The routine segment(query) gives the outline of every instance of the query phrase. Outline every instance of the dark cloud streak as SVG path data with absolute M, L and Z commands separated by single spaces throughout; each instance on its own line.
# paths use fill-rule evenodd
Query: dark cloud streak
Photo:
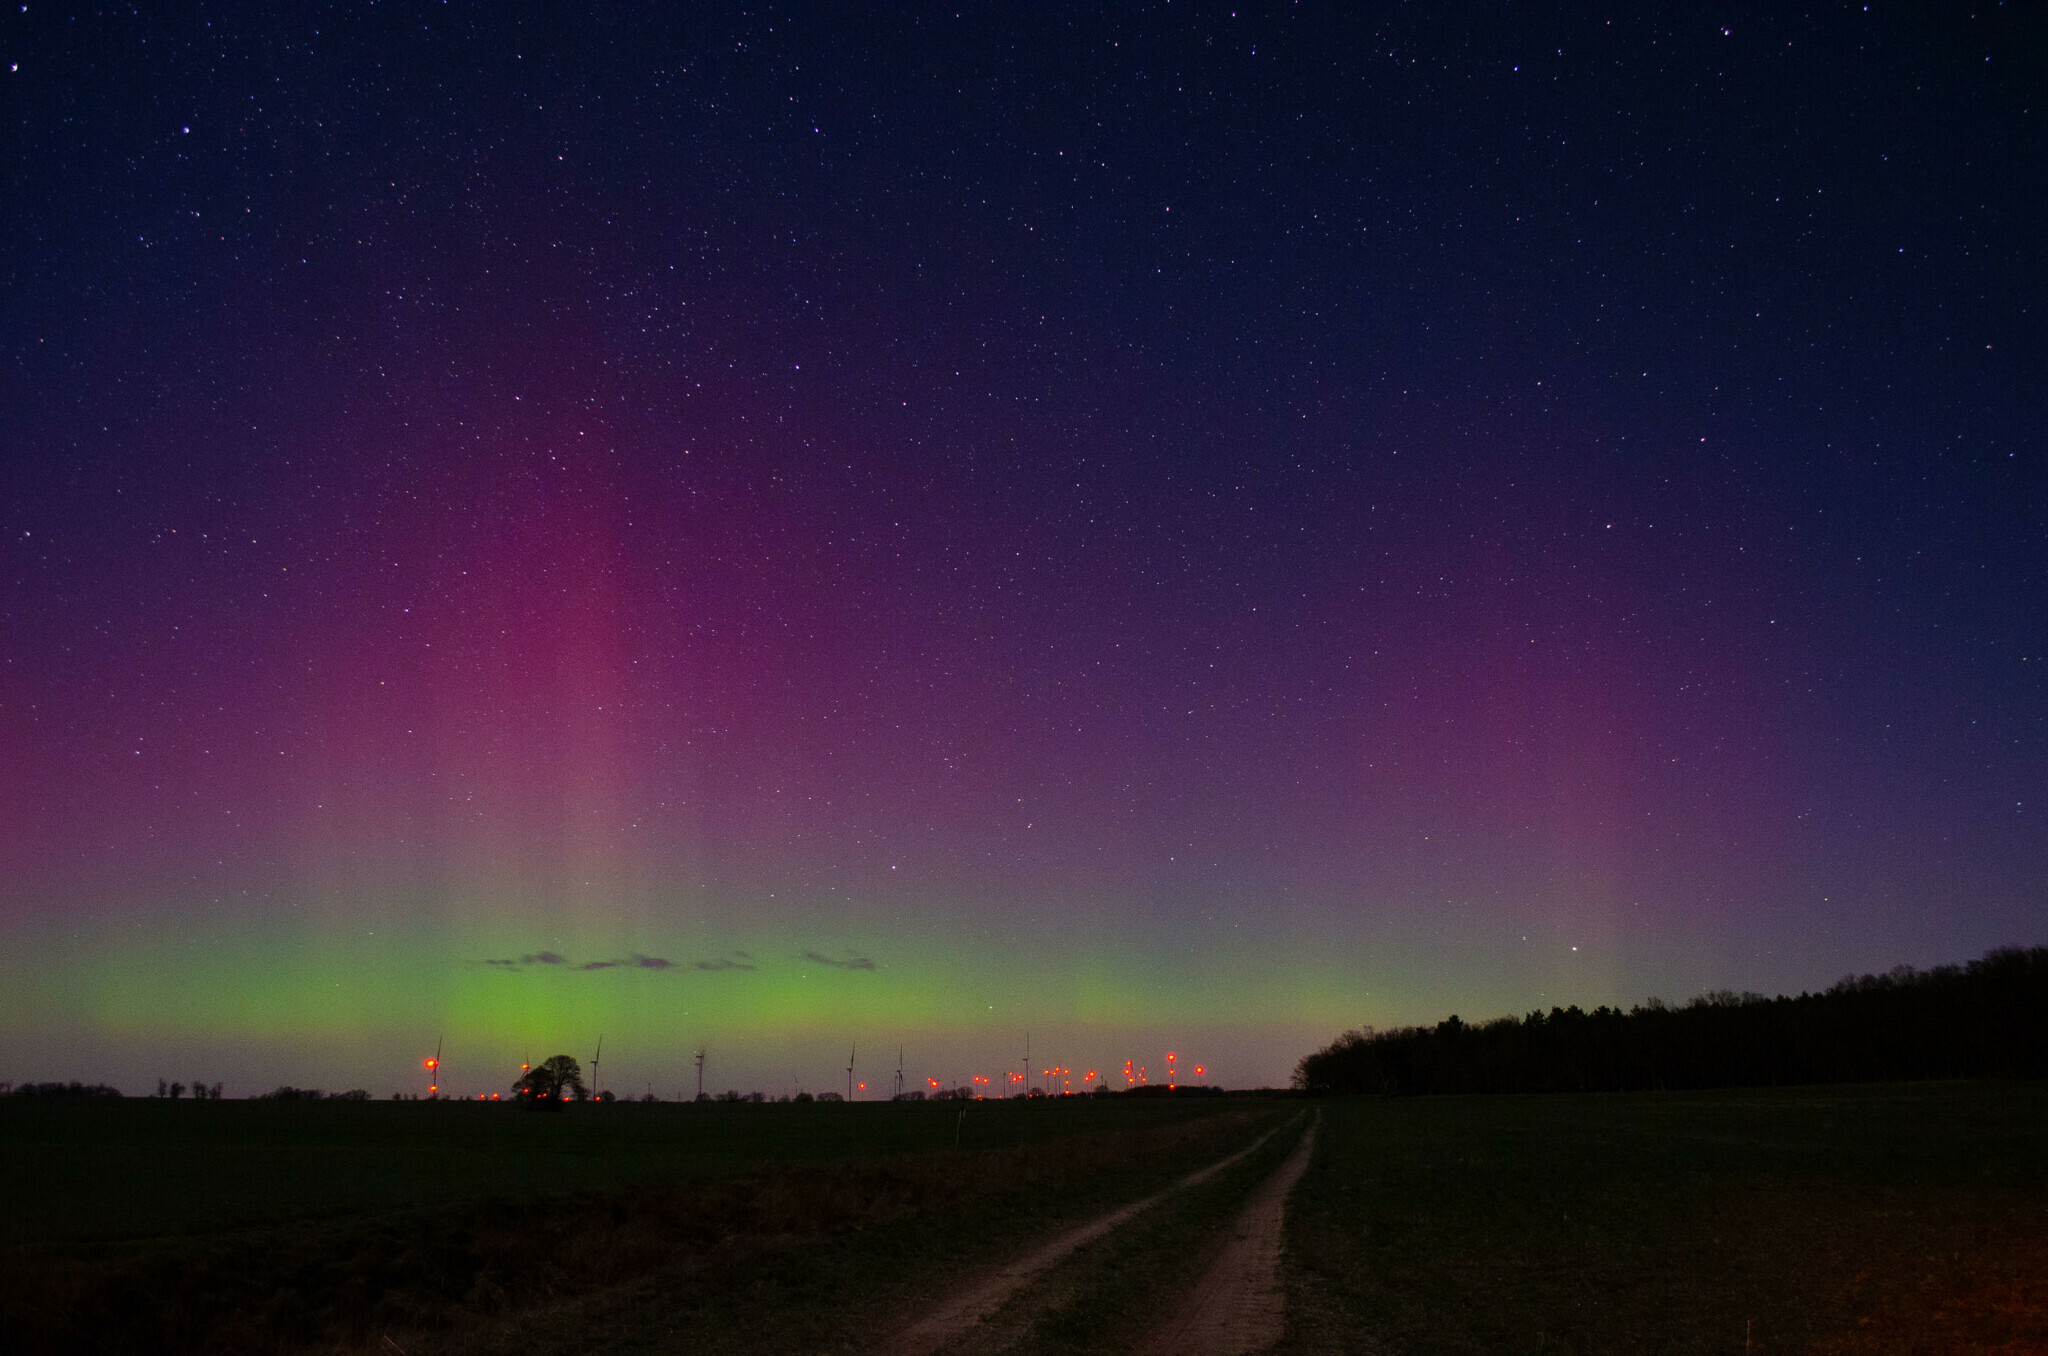
M 566 959 L 560 955 L 551 951 L 541 951 L 516 958 L 493 958 L 484 960 L 484 964 L 514 970 L 518 970 L 530 965 L 542 965 L 557 966 L 567 964 Z
M 811 950 L 807 950 L 801 953 L 801 958 L 820 964 L 837 968 L 864 971 L 872 971 L 877 968 L 872 959 L 865 957 L 850 957 L 846 959 L 836 959 Z

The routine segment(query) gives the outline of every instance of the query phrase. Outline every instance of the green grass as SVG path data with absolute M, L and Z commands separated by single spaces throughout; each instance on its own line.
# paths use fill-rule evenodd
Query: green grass
M 634 1350 L 666 1345 L 680 1331 L 700 1350 L 765 1351 L 861 1344 L 949 1279 L 1013 1251 L 1032 1235 L 1144 1193 L 1243 1142 L 1287 1112 L 1269 1102 L 1112 1100 L 999 1104 L 942 1104 L 578 1107 L 555 1116 L 504 1105 L 147 1103 L 0 1108 L 0 1171 L 17 1204 L 0 1262 L 15 1283 L 0 1290 L 0 1329 L 36 1348 L 110 1352 L 348 1350 L 396 1338 L 408 1352 Z
M 1296 1193 L 1289 1226 L 1291 1351 L 1482 1353 L 2041 1351 L 2048 1342 L 2048 1088 L 2038 1083 L 1951 1083 L 1717 1093 L 1335 1100 L 1329 1103 L 1313 1166 Z

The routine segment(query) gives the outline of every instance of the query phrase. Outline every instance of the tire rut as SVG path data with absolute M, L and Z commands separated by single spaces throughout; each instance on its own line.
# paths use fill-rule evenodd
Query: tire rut
M 1203 1181 L 1247 1157 L 1296 1120 L 1290 1120 L 1262 1134 L 1249 1145 L 1183 1177 L 1158 1192 L 1061 1233 L 1016 1260 L 984 1273 L 940 1302 L 934 1310 L 899 1331 L 882 1348 L 896 1356 L 928 1356 L 969 1335 L 972 1330 L 1018 1296 L 1049 1269 L 1077 1249 L 1117 1229 L 1152 1206 Z
M 1320 1112 L 1286 1162 L 1267 1179 L 1232 1224 L 1224 1249 L 1168 1322 L 1136 1349 L 1136 1356 L 1250 1356 L 1276 1346 L 1285 1332 L 1285 1297 L 1281 1275 L 1286 1205 L 1289 1197 L 1310 1163 Z

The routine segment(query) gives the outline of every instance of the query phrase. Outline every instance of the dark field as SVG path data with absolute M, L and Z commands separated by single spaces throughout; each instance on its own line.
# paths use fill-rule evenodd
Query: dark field
M 0 1181 L 9 1202 L 0 1254 L 0 1348 L 91 1352 L 872 1351 L 918 1307 L 1052 1231 L 1148 1193 L 1319 1105 L 1319 1150 L 1290 1211 L 1288 1351 L 1417 1353 L 1616 1352 L 2048 1352 L 2048 1084 L 1933 1083 L 1782 1091 L 1386 1099 L 1129 1101 L 948 1105 L 620 1105 L 535 1114 L 506 1104 L 0 1103 Z M 1127 1350 L 1184 1291 L 1245 1196 L 1288 1151 L 1298 1124 L 1234 1168 L 1077 1253 L 976 1339 L 976 1349 L 1071 1354 Z
M 1322 1142 L 1290 1214 L 1290 1350 L 1485 1353 L 2048 1352 L 2048 1087 L 2038 1083 L 1931 1083 L 1782 1091 L 1334 1100 L 1326 1103 Z
M 506 1104 L 178 1102 L 33 1103 L 0 1101 L 0 1183 L 10 1202 L 0 1254 L 0 1331 L 23 1350 L 172 1351 L 671 1349 L 758 1351 L 863 1347 L 953 1278 L 1053 1226 L 1113 1207 L 1241 1145 L 1297 1107 L 1226 1099 L 1128 1100 L 953 1104 L 585 1105 L 551 1115 Z
M 953 1149 L 1011 1149 L 1083 1131 L 1108 1132 L 1160 1126 L 1218 1110 L 1217 1104 L 1078 1099 L 1060 1104 L 978 1102 L 961 1117 L 956 1103 L 786 1104 L 586 1104 L 551 1115 L 508 1104 L 108 1100 L 71 1103 L 0 1099 L 0 1185 L 10 1206 L 0 1217 L 0 1244 L 188 1235 L 243 1225 L 430 1205 L 490 1195 L 615 1189 L 730 1175 L 772 1164 L 836 1164 Z

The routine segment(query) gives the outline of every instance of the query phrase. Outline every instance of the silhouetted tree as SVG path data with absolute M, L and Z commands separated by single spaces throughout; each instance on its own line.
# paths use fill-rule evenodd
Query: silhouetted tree
M 511 1087 L 522 1101 L 535 1106 L 557 1109 L 572 1095 L 579 1102 L 589 1095 L 582 1080 L 580 1063 L 569 1055 L 557 1055 L 546 1060 L 525 1073 Z

